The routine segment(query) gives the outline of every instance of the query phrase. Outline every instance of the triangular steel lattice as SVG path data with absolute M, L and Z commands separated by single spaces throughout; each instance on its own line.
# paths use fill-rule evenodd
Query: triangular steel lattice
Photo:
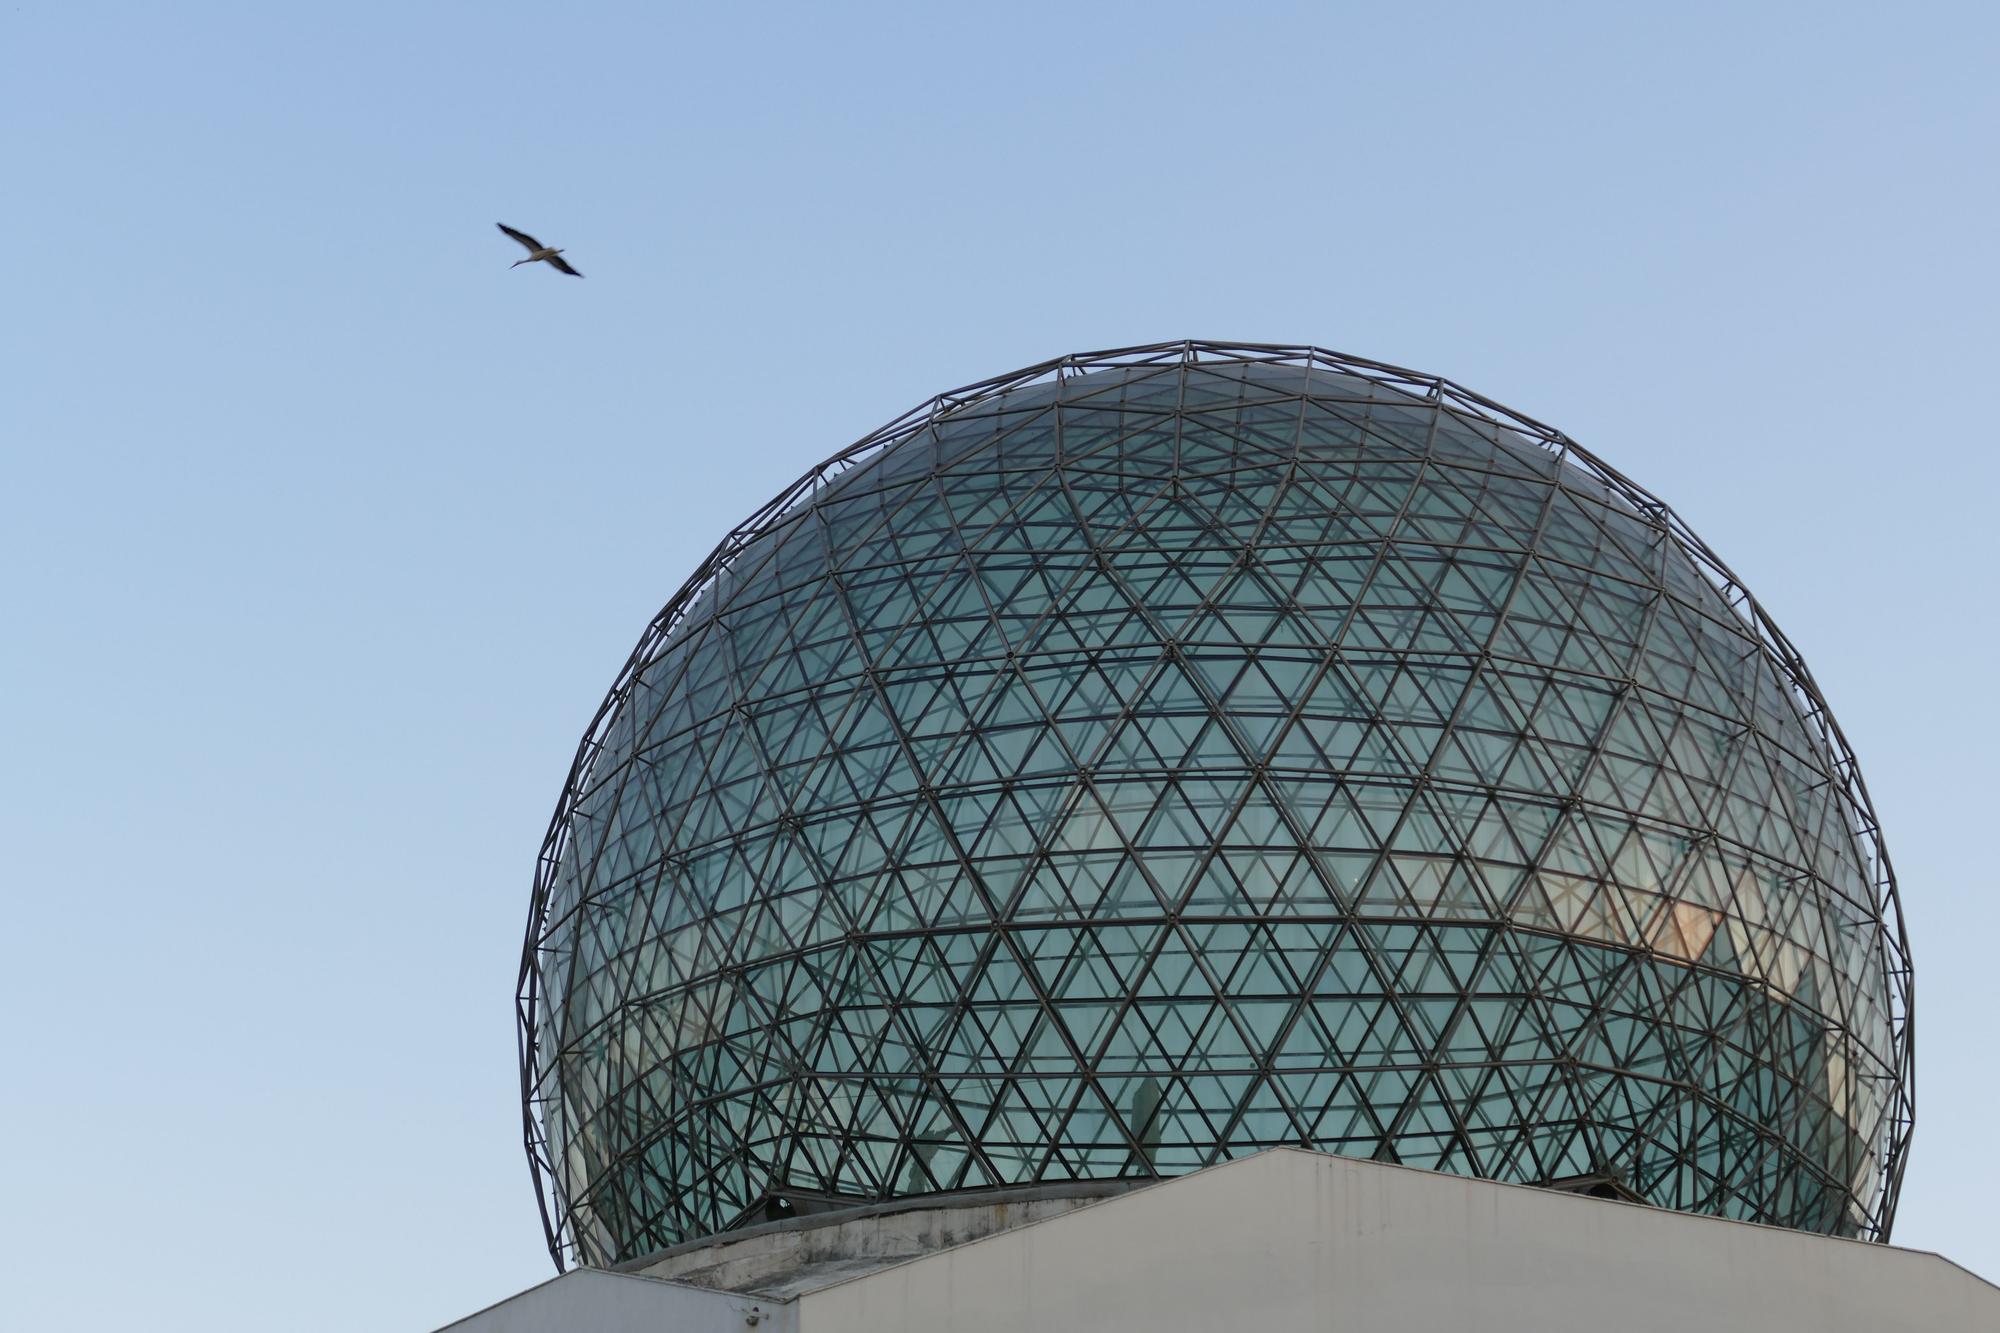
M 1164 1176 L 1284 1143 L 1517 1182 L 1591 1182 L 1658 1205 L 1831 1233 L 1887 1238 L 1911 1123 L 1910 965 L 1891 871 L 1855 764 L 1800 658 L 1726 567 L 1662 504 L 1559 434 L 1441 380 L 1312 349 L 1181 343 L 1067 358 L 943 396 L 831 459 L 734 532 L 651 625 L 589 729 L 542 854 L 519 1003 L 529 1148 L 557 1261 L 607 1264 L 795 1208 L 1038 1182 Z

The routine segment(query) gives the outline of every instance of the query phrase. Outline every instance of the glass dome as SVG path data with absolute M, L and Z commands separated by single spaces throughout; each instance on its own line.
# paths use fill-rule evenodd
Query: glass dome
M 1800 659 L 1734 577 L 1665 506 L 1557 433 L 1439 379 L 1312 350 L 1181 343 L 1059 360 L 939 398 L 829 460 L 732 533 L 651 625 L 589 728 L 542 854 L 524 959 L 520 1008 L 528 1138 L 556 1262 L 603 1264 L 793 1212 L 983 1188 L 1169 1175 L 1283 1144 L 1842 1235 L 1887 1238 L 1911 1119 L 1910 967 L 1892 875 L 1855 765 Z

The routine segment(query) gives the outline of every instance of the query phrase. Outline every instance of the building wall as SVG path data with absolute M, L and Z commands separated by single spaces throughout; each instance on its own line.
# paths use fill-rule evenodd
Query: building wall
M 1732 1330 L 1761 1333 L 1880 1333 L 1884 1330 L 2000 1330 L 2000 1289 L 1933 1255 L 1296 1151 L 1279 1151 L 1195 1175 L 807 1295 L 800 1301 L 800 1333 L 985 1333 L 989 1330 L 1193 1331 L 1356 1330 L 1519 1333 L 1684 1333 Z
M 797 1309 L 733 1292 L 710 1290 L 599 1270 L 577 1269 L 442 1328 L 437 1333 L 731 1333 L 751 1327 L 762 1333 L 794 1333 Z
M 1933 1254 L 1301 1151 L 1276 1150 L 966 1240 L 965 1235 L 1034 1215 L 1019 1203 L 994 1203 L 983 1221 L 969 1202 L 922 1214 L 900 1213 L 741 1237 L 654 1262 L 677 1279 L 580 1269 L 449 1327 L 452 1333 L 1167 1333 L 1394 1330 L 1409 1333 L 2000 1333 L 2000 1289 Z M 930 1250 L 898 1263 L 899 1247 Z

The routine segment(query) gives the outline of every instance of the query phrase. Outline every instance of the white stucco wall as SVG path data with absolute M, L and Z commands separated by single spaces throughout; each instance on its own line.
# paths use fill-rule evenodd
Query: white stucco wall
M 587 1269 L 572 1271 L 446 1327 L 437 1333 L 746 1333 L 795 1333 L 797 1309 L 730 1292 L 705 1290 L 636 1276 Z
M 1357 1333 L 1967 1333 L 2000 1333 L 2000 1289 L 1934 1255 L 1284 1149 L 1033 1220 L 1024 1208 L 999 1221 L 1026 1223 L 969 1241 L 962 1238 L 998 1221 L 957 1217 L 977 1204 L 939 1208 L 935 1217 L 899 1213 L 716 1243 L 682 1255 L 677 1280 L 588 1270 L 571 1273 L 448 1327 L 452 1333 L 1188 1333 Z M 893 1249 L 907 1243 L 945 1246 L 899 1263 Z
M 1881 1333 L 1885 1330 L 2000 1330 L 2000 1290 L 1932 1255 L 1295 1151 L 1279 1151 L 1193 1175 L 804 1295 L 799 1300 L 799 1333 L 987 1333 L 1035 1330 L 1273 1333 L 1289 1330 L 1397 1330 L 1403 1333 L 1711 1333 Z

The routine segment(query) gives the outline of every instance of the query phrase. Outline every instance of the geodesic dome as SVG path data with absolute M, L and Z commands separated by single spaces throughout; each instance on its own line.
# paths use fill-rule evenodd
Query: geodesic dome
M 601 1264 L 786 1214 L 923 1194 L 1175 1174 L 1274 1145 L 1295 1145 L 1835 1234 L 1887 1238 L 1911 1120 L 1910 964 L 1892 874 L 1855 764 L 1801 660 L 1737 580 L 1667 507 L 1559 434 L 1440 379 L 1306 348 L 1180 343 L 1062 359 L 939 397 L 830 459 L 731 534 L 651 624 L 589 728 L 542 853 L 524 958 L 520 1010 L 528 1140 L 556 1260 Z

